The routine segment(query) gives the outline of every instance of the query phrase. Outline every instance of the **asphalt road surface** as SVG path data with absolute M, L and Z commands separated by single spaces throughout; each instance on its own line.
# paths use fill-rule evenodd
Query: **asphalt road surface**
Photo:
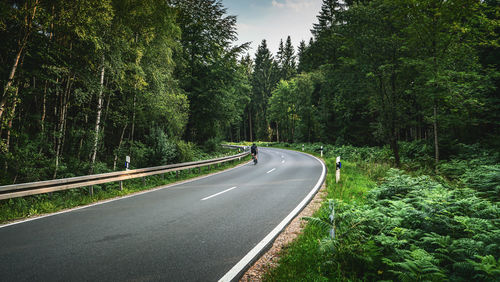
M 260 148 L 258 164 L 248 163 L 234 169 L 192 181 L 124 198 L 14 224 L 0 226 L 0 281 L 215 281 L 232 279 L 239 271 L 235 266 L 240 261 L 286 218 L 318 186 L 325 169 L 321 162 L 313 157 L 297 152 L 274 149 Z

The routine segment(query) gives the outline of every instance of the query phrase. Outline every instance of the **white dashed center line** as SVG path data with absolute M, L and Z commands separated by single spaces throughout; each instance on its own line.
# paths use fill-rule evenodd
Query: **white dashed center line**
M 203 201 L 219 195 L 223 193 L 227 192 L 236 188 L 237 188 L 236 186 L 231 188 L 230 188 L 215 194 L 204 198 L 200 200 Z
M 272 172 L 277 168 L 275 168 L 271 169 L 271 170 L 267 172 L 267 174 Z

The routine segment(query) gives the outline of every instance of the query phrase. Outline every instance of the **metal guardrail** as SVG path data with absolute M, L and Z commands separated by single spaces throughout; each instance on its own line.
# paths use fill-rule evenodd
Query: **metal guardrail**
M 224 146 L 237 149 L 244 149 L 244 152 L 235 155 L 208 160 L 175 164 L 146 168 L 99 174 L 75 177 L 35 182 L 0 186 L 0 200 L 52 192 L 101 184 L 114 182 L 143 177 L 161 174 L 174 171 L 178 171 L 223 163 L 244 157 L 250 153 L 246 147 L 235 146 L 231 145 L 224 145 Z

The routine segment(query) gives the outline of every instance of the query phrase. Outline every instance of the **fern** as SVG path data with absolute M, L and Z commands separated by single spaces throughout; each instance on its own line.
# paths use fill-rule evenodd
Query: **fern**
M 310 224 L 315 227 L 326 233 L 330 231 L 333 227 L 333 226 L 329 221 L 322 218 L 312 217 L 304 217 L 301 219 L 308 221 L 309 223 Z
M 475 258 L 481 260 L 478 262 L 468 259 L 467 261 L 473 266 L 475 270 L 479 272 L 474 278 L 483 280 L 494 281 L 500 281 L 500 259 L 496 259 L 491 255 L 482 256 L 476 255 Z
M 479 280 L 494 281 L 498 276 L 498 263 L 500 251 L 500 210 L 497 204 L 480 197 L 480 193 L 473 189 L 465 188 L 458 189 L 425 176 L 415 177 L 404 174 L 401 170 L 391 169 L 383 183 L 369 192 L 364 204 L 348 203 L 338 200 L 325 207 L 321 218 L 304 218 L 323 233 L 325 238 L 318 244 L 322 254 L 329 254 L 328 265 L 349 274 L 357 272 L 357 279 L 415 281 L 468 281 Z M 328 233 L 335 229 L 335 239 Z
M 403 251 L 399 252 L 403 259 L 403 261 L 393 261 L 389 259 L 385 259 L 383 260 L 390 268 L 389 272 L 396 274 L 401 281 L 443 281 L 448 276 L 437 266 L 438 260 L 434 258 L 431 254 L 422 249 L 417 248 L 412 251 Z

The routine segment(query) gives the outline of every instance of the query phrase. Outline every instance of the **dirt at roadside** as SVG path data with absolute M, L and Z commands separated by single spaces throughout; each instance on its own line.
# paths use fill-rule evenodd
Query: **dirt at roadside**
M 324 184 L 315 196 L 305 208 L 301 212 L 298 216 L 296 216 L 280 235 L 275 240 L 271 248 L 254 263 L 241 278 L 240 281 L 244 282 L 251 281 L 262 281 L 263 277 L 268 270 L 278 266 L 279 255 L 280 251 L 293 241 L 302 231 L 306 224 L 306 222 L 300 219 L 303 217 L 310 216 L 321 207 L 321 204 L 326 196 L 326 185 Z

